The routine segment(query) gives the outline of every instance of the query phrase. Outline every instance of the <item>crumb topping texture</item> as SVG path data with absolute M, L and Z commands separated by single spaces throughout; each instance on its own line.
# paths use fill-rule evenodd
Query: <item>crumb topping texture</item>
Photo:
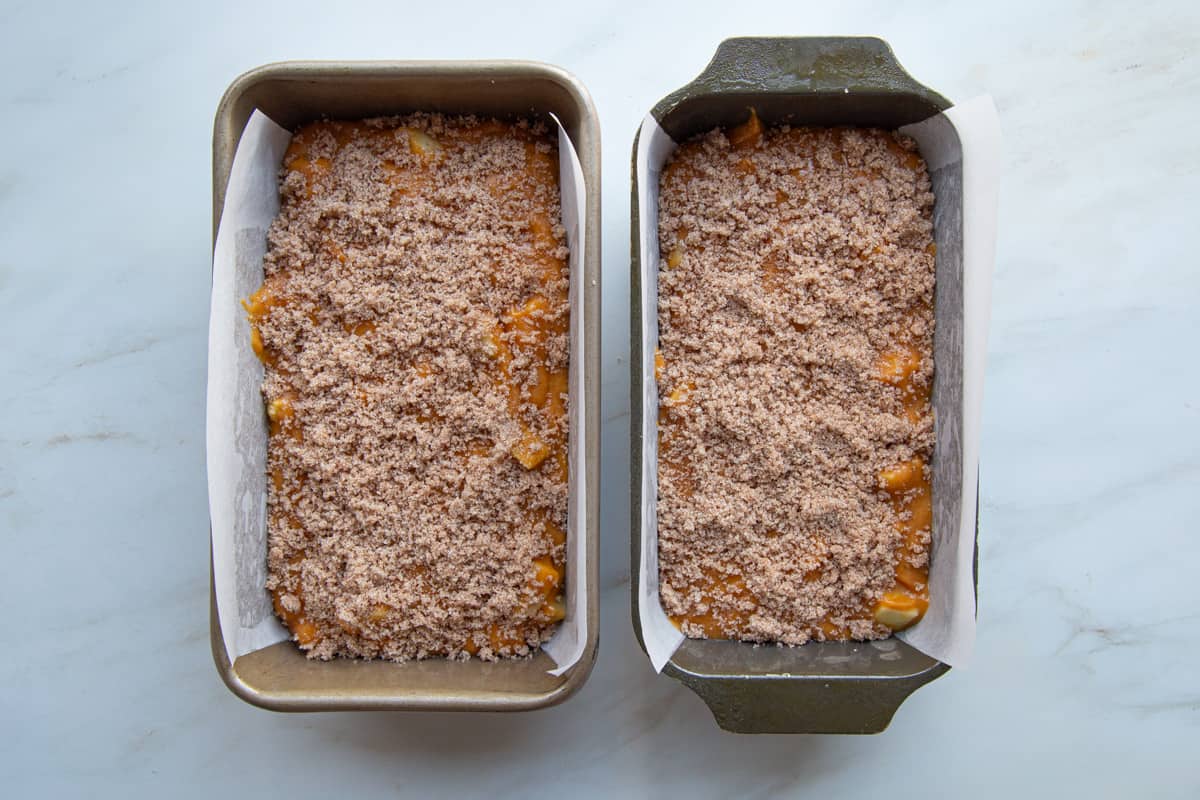
M 246 303 L 253 347 L 267 366 L 263 391 L 271 426 L 268 449 L 268 585 L 277 613 L 311 658 L 525 657 L 550 638 L 562 617 L 567 491 L 568 252 L 561 223 L 556 141 L 542 124 L 418 114 L 400 118 L 309 123 L 295 133 L 280 174 L 281 210 L 269 232 L 264 284 Z
M 934 265 L 931 186 L 924 163 L 910 138 L 876 129 L 764 129 L 754 117 L 730 131 L 715 130 L 680 145 L 660 180 L 659 350 L 655 353 L 659 398 L 658 537 L 661 605 L 686 636 L 797 644 L 817 640 L 882 638 L 918 620 L 927 606 L 931 504 L 929 462 L 935 437 L 931 409 Z

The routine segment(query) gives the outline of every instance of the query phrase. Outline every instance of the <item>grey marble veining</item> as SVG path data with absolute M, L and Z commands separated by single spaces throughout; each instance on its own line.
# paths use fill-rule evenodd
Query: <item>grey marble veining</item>
M 341 11 L 305 0 L 249 6 L 220 0 L 204 4 L 11 3 L 0 9 L 0 529 L 0 598 L 10 642 L 0 666 L 0 780 L 12 796 L 59 796 L 86 782 L 94 795 L 311 796 L 357 787 L 364 794 L 561 796 L 568 788 L 633 796 L 877 796 L 916 782 L 950 796 L 1195 796 L 1198 792 L 1200 617 L 1194 569 L 1200 558 L 1200 272 L 1195 246 L 1200 190 L 1200 14 L 1191 3 L 863 4 L 841 10 L 833 4 L 602 4 L 590 10 L 545 2 L 520 13 L 469 0 L 451 8 L 368 2 Z M 207 507 L 204 472 L 203 405 L 210 246 L 210 140 L 213 111 L 223 89 L 241 70 L 270 60 L 307 57 L 404 58 L 520 57 L 554 62 L 574 71 L 591 89 L 601 114 L 604 142 L 603 611 L 599 665 L 581 694 L 560 707 L 525 715 L 275 715 L 246 706 L 223 688 L 209 660 Z M 628 166 L 634 129 L 651 104 L 698 73 L 722 37 L 750 34 L 874 33 L 885 37 L 914 76 L 954 99 L 992 92 L 1005 127 L 1006 151 L 983 432 L 979 641 L 975 663 L 920 690 L 878 738 L 737 737 L 720 732 L 697 697 L 653 673 L 631 636 L 628 597 Z

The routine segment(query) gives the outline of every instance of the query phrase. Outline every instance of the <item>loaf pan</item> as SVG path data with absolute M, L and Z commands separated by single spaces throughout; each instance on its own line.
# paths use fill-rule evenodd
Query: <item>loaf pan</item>
M 527 61 L 389 62 L 288 62 L 262 66 L 235 79 L 220 102 L 215 119 L 213 143 L 213 234 L 215 243 L 234 155 L 247 120 L 256 108 L 287 129 L 319 118 L 350 119 L 423 111 L 503 117 L 557 117 L 571 139 L 581 162 L 585 186 L 585 251 L 582 255 L 582 291 L 572 314 L 583 314 L 582 398 L 570 399 L 584 404 L 584 432 L 572 432 L 583 451 L 586 476 L 585 517 L 577 527 L 585 539 L 585 563 L 576 564 L 576 579 L 587 581 L 587 633 L 582 658 L 561 677 L 546 673 L 555 663 L 541 650 L 532 658 L 492 662 L 434 659 L 401 663 L 339 659 L 324 662 L 310 660 L 289 640 L 231 659 L 222 639 L 215 592 L 211 592 L 210 633 L 214 660 L 222 679 L 237 696 L 255 705 L 282 711 L 382 710 L 525 710 L 561 703 L 584 683 L 594 664 L 597 645 L 599 595 L 597 582 L 599 461 L 600 147 L 598 118 L 587 91 L 573 76 L 553 66 Z
M 650 113 L 675 143 L 717 127 L 730 127 L 744 121 L 752 107 L 766 125 L 823 126 L 871 126 L 893 129 L 934 116 L 952 104 L 905 73 L 886 43 L 874 38 L 737 38 L 724 41 L 707 67 L 695 80 L 664 98 Z M 702 698 L 724 730 L 745 733 L 876 733 L 886 728 L 900 704 L 916 689 L 944 674 L 950 667 L 895 638 L 879 642 L 813 642 L 797 647 L 757 646 L 736 641 L 686 639 L 662 670 L 668 676 L 680 681 Z M 646 649 L 642 624 L 639 561 L 643 537 L 656 535 L 652 526 L 643 524 L 643 502 L 653 502 L 644 473 L 645 448 L 656 448 L 656 421 L 644 412 L 655 386 L 642 378 L 653 342 L 643 341 L 643 314 L 655 314 L 651 299 L 644 304 L 640 253 L 638 138 L 633 145 L 631 312 L 631 366 L 632 620 L 640 645 Z M 935 209 L 937 280 L 935 307 L 962 309 L 962 228 L 961 207 Z M 935 407 L 941 391 L 962 395 L 962 326 L 939 324 L 935 341 Z M 952 413 L 937 416 L 938 447 L 935 453 L 934 499 L 961 495 L 961 479 L 939 478 L 939 459 L 951 474 L 962 462 L 954 431 L 961 422 Z M 961 172 L 944 179 L 962 181 Z M 647 298 L 652 298 L 654 286 L 646 286 Z

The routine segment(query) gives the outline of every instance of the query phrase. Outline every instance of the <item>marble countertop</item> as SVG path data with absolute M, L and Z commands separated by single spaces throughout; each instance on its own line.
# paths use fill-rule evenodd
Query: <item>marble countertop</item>
M 1198 794 L 1200 608 L 1192 566 L 1200 556 L 1200 281 L 1194 236 L 1200 180 L 1200 12 L 1190 3 L 1037 3 L 908 5 L 874 1 L 843 10 L 830 3 L 687 4 L 671 10 L 650 4 L 603 3 L 583 17 L 551 2 L 518 14 L 471 0 L 445 7 L 375 2 L 345 12 L 305 0 L 253 5 L 217 0 L 202 4 L 8 3 L 0 12 L 0 394 L 0 601 L 15 645 L 0 662 L 0 782 L 13 796 L 210 795 L 236 788 L 246 796 L 309 796 L 360 788 L 364 795 L 561 796 L 571 784 L 587 792 L 700 797 L 920 793 L 985 798 L 1068 789 L 1073 797 Z M 532 58 L 562 65 L 588 84 L 601 115 L 604 141 L 602 634 L 598 665 L 582 692 L 559 708 L 519 715 L 271 714 L 243 704 L 222 686 L 209 657 L 207 510 L 203 423 L 210 256 L 210 136 L 215 103 L 239 72 L 268 60 L 311 58 Z M 697 74 L 726 35 L 753 34 L 881 34 L 916 78 L 957 100 L 990 91 L 1005 125 L 1006 149 L 983 434 L 979 637 L 976 660 L 916 693 L 879 737 L 741 737 L 719 732 L 701 701 L 677 683 L 654 675 L 631 635 L 628 595 L 628 157 L 635 126 L 653 103 Z

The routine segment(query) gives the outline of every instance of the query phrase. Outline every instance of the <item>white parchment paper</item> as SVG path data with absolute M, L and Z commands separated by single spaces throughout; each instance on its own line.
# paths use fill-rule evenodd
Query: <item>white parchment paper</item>
M 1001 138 L 998 117 L 991 97 L 984 96 L 954 107 L 930 119 L 901 129 L 917 141 L 930 170 L 962 167 L 963 311 L 961 470 L 961 514 L 944 524 L 935 516 L 934 546 L 930 577 L 930 607 L 921 622 L 898 635 L 918 650 L 957 668 L 968 664 L 975 641 L 975 598 L 973 568 L 980 421 L 993 266 Z M 661 671 L 684 640 L 660 605 L 656 510 L 657 492 L 657 429 L 658 395 L 654 374 L 654 353 L 657 346 L 658 192 L 661 169 L 677 145 L 649 114 L 641 126 L 637 156 L 640 220 L 639 241 L 642 319 L 643 438 L 639 612 L 644 644 L 655 671 Z
M 279 208 L 277 175 L 292 134 L 256 110 L 246 125 L 234 159 L 214 251 L 207 394 L 207 453 L 214 589 L 224 645 L 232 660 L 290 637 L 274 614 L 266 587 L 266 414 L 260 391 L 264 370 L 250 347 L 250 329 L 240 302 L 261 284 L 267 231 Z M 585 420 L 582 388 L 584 343 L 582 268 L 584 241 L 585 185 L 581 165 L 571 140 L 557 120 L 562 216 L 568 242 L 571 304 L 569 386 L 569 498 L 567 535 L 566 616 L 553 638 L 543 648 L 558 666 L 548 672 L 558 676 L 572 667 L 583 654 L 587 639 L 587 587 L 584 579 L 585 539 Z

